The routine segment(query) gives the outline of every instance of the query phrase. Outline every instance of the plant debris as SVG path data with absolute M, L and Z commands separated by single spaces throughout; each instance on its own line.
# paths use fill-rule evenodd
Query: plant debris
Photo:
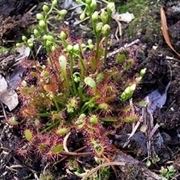
M 11 89 L 8 88 L 8 85 L 5 79 L 1 74 L 0 76 L 0 101 L 6 105 L 6 107 L 7 105 L 10 111 L 11 111 L 16 108 L 17 105 L 19 104 L 17 92 L 16 94 L 15 90 Z

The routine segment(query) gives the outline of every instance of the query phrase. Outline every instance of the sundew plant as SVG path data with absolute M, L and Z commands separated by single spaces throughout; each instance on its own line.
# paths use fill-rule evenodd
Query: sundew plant
M 37 23 L 33 28 L 33 33 L 28 37 L 22 36 L 23 44 L 31 48 L 33 53 L 35 44 L 39 44 L 46 50 L 47 56 L 47 61 L 43 64 L 36 61 L 32 62 L 27 75 L 21 85 L 19 92 L 23 103 L 18 116 L 18 120 L 21 127 L 24 140 L 17 151 L 23 157 L 28 158 L 29 154 L 34 154 L 46 161 L 53 161 L 60 158 L 65 154 L 73 154 L 73 151 L 78 151 L 82 148 L 85 155 L 92 155 L 97 164 L 111 160 L 111 154 L 115 151 L 109 140 L 107 131 L 104 125 L 108 125 L 113 126 L 119 118 L 119 114 L 114 113 L 117 107 L 117 102 L 124 101 L 131 97 L 138 81 L 136 79 L 121 95 L 117 85 L 118 81 L 116 77 L 121 75 L 123 71 L 119 72 L 114 66 L 106 68 L 108 58 L 107 56 L 110 43 L 109 44 L 111 29 L 110 24 L 112 15 L 115 11 L 115 6 L 113 2 L 104 2 L 102 10 L 96 0 L 78 0 L 77 2 L 81 4 L 82 10 L 78 20 L 88 23 L 94 38 L 90 39 L 72 38 L 69 31 L 68 27 L 64 24 L 64 20 L 68 14 L 67 10 L 62 9 L 58 10 L 58 0 L 52 0 L 50 4 L 43 4 L 41 12 L 36 15 Z M 70 139 L 75 135 L 83 139 L 79 146 L 75 147 L 71 147 L 69 143 Z M 137 118 L 126 110 L 126 115 L 132 120 Z M 61 27 L 56 27 L 56 22 L 61 22 Z

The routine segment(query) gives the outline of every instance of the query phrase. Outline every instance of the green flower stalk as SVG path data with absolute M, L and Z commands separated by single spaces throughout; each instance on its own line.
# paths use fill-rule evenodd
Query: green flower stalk
M 80 69 L 80 73 L 81 81 L 83 81 L 84 77 L 86 74 L 86 66 L 85 66 L 83 54 L 82 47 L 83 46 L 79 45 L 79 55 Z
M 102 28 L 102 34 L 104 35 L 105 39 L 105 45 L 104 58 L 104 64 L 106 61 L 107 57 L 107 53 L 108 41 L 108 37 L 110 33 L 110 26 L 107 24 L 105 24 Z
M 104 23 L 100 22 L 95 26 L 94 27 L 95 29 L 94 30 L 96 38 L 96 50 L 95 59 L 93 61 L 93 69 L 95 70 L 96 69 L 99 57 L 100 43 L 101 36 L 101 32 L 103 25 L 103 24 Z
M 64 81 L 64 84 L 66 88 L 69 88 L 69 83 L 67 75 L 67 60 L 65 56 L 64 55 L 60 55 L 62 56 L 59 56 L 59 62 L 61 69 L 61 73 L 63 77 Z
M 70 45 L 67 45 L 66 49 L 69 55 L 68 57 L 70 62 L 70 74 L 72 86 L 72 92 L 75 96 L 77 92 L 76 87 L 73 76 L 73 69 L 75 64 L 74 53 L 74 46 L 73 46 L 69 44 Z

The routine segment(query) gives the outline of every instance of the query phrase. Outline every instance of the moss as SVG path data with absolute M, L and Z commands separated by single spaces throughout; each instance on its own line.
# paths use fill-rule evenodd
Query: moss
M 139 16 L 140 18 L 140 13 L 138 13 L 144 9 L 144 8 L 148 6 L 148 0 L 131 0 L 126 3 L 121 4 L 118 9 L 119 9 L 120 14 L 121 13 L 124 13 L 128 11 L 128 12 L 133 13 L 136 17 Z
M 115 58 L 116 59 L 116 63 L 121 64 L 123 64 L 127 58 L 127 55 L 124 53 L 118 53 Z
M 0 46 L 0 54 L 4 54 L 8 52 L 8 49 L 2 46 Z
M 127 2 L 120 4 L 118 8 L 119 13 L 123 13 L 128 12 L 133 13 L 135 17 L 135 19 L 131 22 L 126 30 L 124 30 L 124 36 L 126 36 L 129 38 L 131 38 L 136 35 L 140 33 L 142 33 L 148 36 L 148 37 L 153 34 L 155 33 L 159 33 L 160 29 L 159 21 L 156 20 L 155 16 L 156 12 L 153 11 L 159 11 L 159 5 L 160 5 L 157 1 L 151 2 L 147 0 L 131 0 Z

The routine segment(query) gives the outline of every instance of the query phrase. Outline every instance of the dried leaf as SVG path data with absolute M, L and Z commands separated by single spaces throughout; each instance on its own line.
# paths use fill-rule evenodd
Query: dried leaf
M 158 90 L 155 90 L 146 96 L 146 101 L 148 104 L 147 110 L 148 110 L 152 115 L 157 108 L 162 108 L 166 102 L 167 98 L 167 92 L 170 85 L 170 82 L 166 87 L 166 88 L 163 94 L 160 94 Z
M 112 15 L 112 18 L 116 20 L 117 21 L 119 21 L 129 23 L 135 18 L 134 15 L 134 14 L 128 12 L 120 14 L 116 12 L 116 13 Z
M 9 86 L 10 87 L 15 90 L 21 83 L 23 75 L 24 71 L 25 73 L 25 68 L 21 66 L 16 66 L 18 67 L 15 67 L 12 73 L 6 78 L 8 82 Z
M 0 77 L 0 95 L 6 91 L 8 87 L 7 83 L 5 79 L 1 74 Z
M 28 57 L 30 54 L 31 49 L 30 48 L 23 45 L 23 46 L 16 48 L 16 51 L 20 53 L 20 55 L 24 57 Z
M 174 48 L 171 43 L 171 42 L 168 30 L 167 22 L 165 12 L 162 6 L 160 9 L 161 23 L 161 28 L 163 36 L 165 40 L 165 41 L 167 44 L 171 49 L 172 50 L 180 57 L 180 55 Z
M 18 96 L 16 92 L 12 89 L 8 89 L 8 85 L 5 79 L 1 74 L 0 77 L 0 101 L 6 105 L 6 107 L 7 105 L 10 111 L 11 111 L 17 106 L 19 102 L 18 100 Z
M 63 8 L 66 9 L 70 8 L 72 6 L 73 0 L 65 0 L 63 4 Z

